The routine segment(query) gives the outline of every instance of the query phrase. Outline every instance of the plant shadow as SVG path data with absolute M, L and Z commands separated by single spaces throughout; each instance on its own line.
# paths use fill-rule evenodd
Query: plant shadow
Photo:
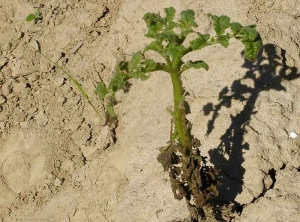
M 267 44 L 261 49 L 256 62 L 245 61 L 242 67 L 248 69 L 245 75 L 241 78 L 233 82 L 230 88 L 226 87 L 221 90 L 219 94 L 219 103 L 215 105 L 211 103 L 206 104 L 203 108 L 204 114 L 207 115 L 213 112 L 211 120 L 208 123 L 207 136 L 213 131 L 215 122 L 218 117 L 220 111 L 224 106 L 228 108 L 231 107 L 232 100 L 238 100 L 243 102 L 244 106 L 242 110 L 236 115 L 230 115 L 231 123 L 225 133 L 221 136 L 219 145 L 215 148 L 209 151 L 210 160 L 220 171 L 220 186 L 218 187 L 219 195 L 213 199 L 213 202 L 222 206 L 234 203 L 233 212 L 241 212 L 244 206 L 235 201 L 237 195 L 241 193 L 244 187 L 244 180 L 245 168 L 241 165 L 244 163 L 243 152 L 250 149 L 250 144 L 243 142 L 243 136 L 246 132 L 246 126 L 249 126 L 252 116 L 256 113 L 255 108 L 256 102 L 261 92 L 273 90 L 280 91 L 287 91 L 282 82 L 285 80 L 290 81 L 300 77 L 300 74 L 296 67 L 289 67 L 286 63 L 286 51 L 272 44 Z M 253 80 L 252 88 L 242 83 L 246 80 Z

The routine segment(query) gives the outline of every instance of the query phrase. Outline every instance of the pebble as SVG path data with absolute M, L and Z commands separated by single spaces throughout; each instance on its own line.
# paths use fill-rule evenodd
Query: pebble
M 298 134 L 294 132 L 290 132 L 289 134 L 290 138 L 295 139 L 298 135 Z
M 62 183 L 60 179 L 58 178 L 56 178 L 54 182 L 54 184 L 56 187 L 60 187 Z
M 31 40 L 33 41 L 30 41 L 29 45 L 35 49 L 37 51 L 39 51 L 40 47 L 39 46 L 39 42 L 35 40 Z
M 13 89 L 14 93 L 18 94 L 22 92 L 27 86 L 26 83 L 22 82 L 18 83 L 13 84 Z
M 273 6 L 274 4 L 274 2 L 272 1 L 267 1 L 266 3 L 265 1 L 265 5 L 264 3 L 265 7 L 269 8 Z
M 83 44 L 84 43 L 77 43 L 79 44 L 75 45 L 76 46 L 72 48 L 71 53 L 74 54 L 80 49 Z
M 65 81 L 65 78 L 63 76 L 59 76 L 55 79 L 54 84 L 54 86 L 57 87 L 59 87 L 63 85 Z
M 6 98 L 4 96 L 0 96 L 0 105 L 4 104 L 6 102 Z
M 46 126 L 48 123 L 48 119 L 45 114 L 41 111 L 41 112 L 38 113 L 35 117 L 35 121 L 36 121 L 38 125 L 42 126 Z
M 33 82 L 39 80 L 40 76 L 39 74 L 30 74 L 32 75 L 28 75 L 27 78 L 29 82 Z

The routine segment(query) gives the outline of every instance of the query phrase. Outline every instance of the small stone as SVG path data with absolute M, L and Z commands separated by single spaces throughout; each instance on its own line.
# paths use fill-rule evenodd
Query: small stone
M 21 82 L 19 83 L 15 83 L 13 86 L 13 91 L 17 94 L 21 93 L 27 86 L 26 83 Z
M 19 123 L 22 128 L 24 129 L 28 128 L 28 124 L 29 126 L 28 122 L 21 122 Z
M 45 112 L 40 111 L 35 117 L 35 121 L 36 121 L 38 125 L 42 126 L 46 126 L 48 123 L 48 119 L 44 113 Z
M 267 1 L 266 3 L 265 1 L 265 5 L 264 3 L 265 7 L 269 8 L 273 6 L 274 4 L 274 2 L 272 1 Z
M 55 87 L 59 87 L 63 85 L 65 81 L 65 78 L 62 76 L 60 76 L 56 78 L 54 84 Z
M 290 132 L 289 134 L 290 138 L 295 139 L 298 135 L 298 134 L 294 132 Z
M 74 54 L 80 49 L 83 44 L 84 43 L 79 42 L 81 43 L 79 43 L 74 47 L 72 48 L 71 53 Z
M 40 48 L 39 45 L 38 41 L 34 40 L 33 40 L 31 41 L 30 41 L 29 45 L 37 51 L 39 51 Z
M 56 187 L 60 187 L 62 183 L 62 181 L 58 178 L 56 178 L 54 182 L 54 184 Z
M 0 105 L 4 104 L 6 102 L 6 98 L 4 96 L 0 96 Z
M 37 81 L 40 77 L 40 75 L 38 74 L 30 74 L 32 75 L 28 75 L 27 78 L 29 82 L 32 82 Z
M 7 81 L 2 85 L 1 90 L 2 88 L 2 94 L 5 96 L 7 96 L 12 93 L 12 85 L 11 81 Z
M 1 68 L 7 64 L 7 60 L 4 56 L 0 55 L 0 68 Z

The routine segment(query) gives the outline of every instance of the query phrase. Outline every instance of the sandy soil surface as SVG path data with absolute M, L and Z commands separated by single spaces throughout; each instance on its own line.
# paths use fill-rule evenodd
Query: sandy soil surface
M 166 110 L 172 103 L 172 88 L 168 75 L 159 72 L 144 82 L 134 81 L 129 93 L 117 95 L 122 102 L 115 108 L 120 119 L 115 136 L 104 123 L 103 103 L 95 97 L 94 90 L 100 79 L 108 82 L 118 61 L 126 59 L 149 42 L 145 37 L 146 27 L 142 18 L 146 12 L 163 12 L 163 8 L 173 6 L 179 12 L 185 9 L 194 9 L 200 31 L 210 33 L 214 30 L 206 14 L 228 15 L 235 21 L 245 24 L 257 24 L 265 45 L 256 64 L 246 62 L 241 55 L 242 45 L 234 41 L 227 49 L 218 46 L 206 48 L 190 57 L 204 59 L 210 66 L 210 71 L 192 70 L 186 73 L 183 80 L 191 110 L 188 118 L 193 124 L 192 132 L 201 142 L 202 153 L 207 156 L 210 163 L 221 169 L 220 195 L 214 199 L 220 206 L 224 221 L 257 222 L 287 221 L 292 222 L 300 221 L 300 189 L 299 136 L 292 140 L 289 136 L 290 132 L 300 133 L 300 1 L 262 0 L 164 0 L 48 0 L 0 0 L 0 222 L 86 222 L 150 222 L 183 221 L 189 214 L 185 202 L 173 199 L 168 175 L 156 159 L 160 147 L 169 142 L 170 116 Z M 93 101 L 103 118 L 98 116 L 83 98 L 78 90 L 62 71 L 56 68 L 31 47 L 39 47 L 44 54 L 70 71 L 81 83 Z M 44 18 L 36 23 L 24 21 L 27 15 L 34 12 L 39 7 Z M 206 221 L 223 221 L 211 215 Z

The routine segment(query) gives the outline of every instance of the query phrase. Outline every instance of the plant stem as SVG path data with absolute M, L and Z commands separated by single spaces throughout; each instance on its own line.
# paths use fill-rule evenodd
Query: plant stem
M 173 60 L 169 65 L 171 71 L 170 73 L 172 81 L 173 86 L 174 104 L 174 113 L 173 115 L 175 123 L 175 132 L 177 132 L 178 133 L 179 141 L 181 145 L 184 149 L 186 153 L 189 153 L 190 149 L 190 136 L 187 130 L 185 119 L 184 97 L 184 92 L 182 82 L 179 74 L 180 62 L 180 61 Z

